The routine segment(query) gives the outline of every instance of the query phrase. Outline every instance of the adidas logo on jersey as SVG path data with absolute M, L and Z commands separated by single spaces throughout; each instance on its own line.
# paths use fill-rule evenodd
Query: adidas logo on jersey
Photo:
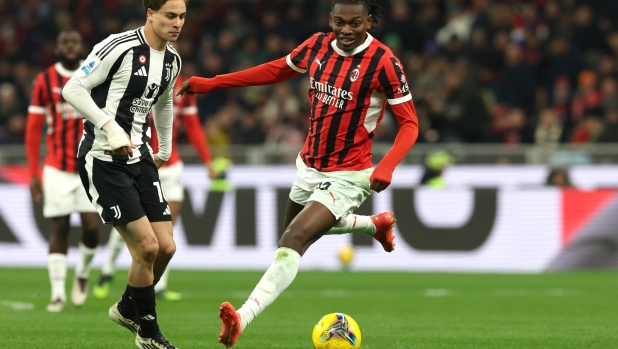
M 171 215 L 171 211 L 169 207 L 169 205 L 165 210 L 163 214 L 164 215 Z
M 135 71 L 133 75 L 138 76 L 147 76 L 147 74 L 146 70 L 144 66 L 142 66 L 139 70 Z

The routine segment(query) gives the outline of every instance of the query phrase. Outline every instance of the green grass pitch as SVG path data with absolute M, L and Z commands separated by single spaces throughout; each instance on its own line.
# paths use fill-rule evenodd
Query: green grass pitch
M 364 272 L 328 272 L 312 271 L 299 273 L 295 281 L 242 335 L 234 348 L 312 348 L 310 336 L 313 325 L 324 315 L 331 312 L 344 312 L 355 318 L 362 328 L 362 349 L 433 348 L 618 348 L 618 275 L 614 273 L 566 273 L 531 275 Z M 107 316 L 107 309 L 119 296 L 126 282 L 126 271 L 119 271 L 110 297 L 106 300 L 89 299 L 83 308 L 76 308 L 69 304 L 62 313 L 51 314 L 44 311 L 49 298 L 47 270 L 42 269 L 0 269 L 0 348 L 46 348 L 136 348 L 128 331 L 112 323 Z M 217 311 L 220 302 L 229 301 L 237 307 L 242 304 L 261 276 L 261 272 L 184 271 L 173 270 L 169 283 L 173 290 L 181 291 L 185 297 L 181 302 L 158 302 L 159 322 L 164 333 L 172 343 L 182 349 L 199 348 L 225 348 L 216 342 L 220 326 Z M 98 271 L 93 271 L 92 282 L 98 275 Z

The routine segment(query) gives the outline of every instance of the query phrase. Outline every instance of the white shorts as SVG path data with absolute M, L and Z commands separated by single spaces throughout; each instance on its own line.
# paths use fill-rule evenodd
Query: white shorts
M 182 161 L 178 161 L 178 162 L 170 166 L 163 167 L 159 169 L 159 177 L 163 191 L 168 202 L 172 201 L 177 202 L 183 202 L 184 198 L 184 188 L 182 182 L 182 174 L 184 165 Z
M 73 173 L 62 171 L 50 166 L 45 165 L 43 171 L 43 196 L 44 200 L 43 211 L 43 215 L 47 218 L 67 216 L 74 212 L 96 212 L 95 208 L 89 200 L 78 173 Z
M 306 205 L 308 201 L 316 201 L 322 203 L 332 212 L 336 219 L 346 216 L 351 213 L 361 205 L 371 194 L 370 183 L 369 179 L 373 171 L 373 168 L 359 171 L 344 171 L 322 172 L 312 168 L 307 167 L 299 156 L 296 161 L 296 165 L 298 170 L 296 179 L 290 193 L 290 199 L 295 202 L 302 205 Z

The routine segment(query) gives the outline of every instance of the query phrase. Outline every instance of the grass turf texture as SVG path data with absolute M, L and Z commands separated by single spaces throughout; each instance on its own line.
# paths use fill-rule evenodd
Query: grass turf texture
M 320 272 L 300 272 L 295 281 L 242 335 L 234 348 L 312 348 L 310 334 L 314 324 L 324 315 L 331 312 L 344 312 L 355 318 L 362 328 L 362 349 L 432 348 L 615 348 L 618 342 L 618 303 L 616 297 L 618 278 L 615 273 L 565 273 L 534 275 L 507 275 L 483 274 Z M 91 297 L 83 308 L 76 308 L 69 304 L 62 313 L 45 312 L 49 297 L 47 270 L 41 269 L 0 269 L 0 348 L 135 348 L 130 332 L 114 324 L 107 318 L 107 309 L 119 296 L 125 285 L 126 271 L 119 271 L 108 300 L 98 300 Z M 173 344 L 183 349 L 198 348 L 225 348 L 216 342 L 221 323 L 216 315 L 220 302 L 229 301 L 239 308 L 261 276 L 263 272 L 214 272 L 173 270 L 170 280 L 171 289 L 183 292 L 184 300 L 177 302 L 158 301 L 159 322 L 164 333 Z M 95 271 L 90 279 L 93 283 L 100 273 Z M 72 283 L 67 281 L 67 293 Z

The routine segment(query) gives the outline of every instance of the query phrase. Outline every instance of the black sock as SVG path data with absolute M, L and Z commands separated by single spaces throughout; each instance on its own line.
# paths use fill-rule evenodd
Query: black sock
M 138 323 L 140 326 L 139 333 L 142 338 L 152 338 L 160 334 L 159 326 L 157 322 L 156 305 L 155 299 L 154 284 L 147 287 L 133 287 L 129 286 L 130 292 L 138 319 Z
M 132 301 L 130 291 L 130 287 L 128 284 L 122 296 L 118 306 L 120 314 L 124 317 L 132 320 L 136 320 L 136 315 L 135 308 Z

